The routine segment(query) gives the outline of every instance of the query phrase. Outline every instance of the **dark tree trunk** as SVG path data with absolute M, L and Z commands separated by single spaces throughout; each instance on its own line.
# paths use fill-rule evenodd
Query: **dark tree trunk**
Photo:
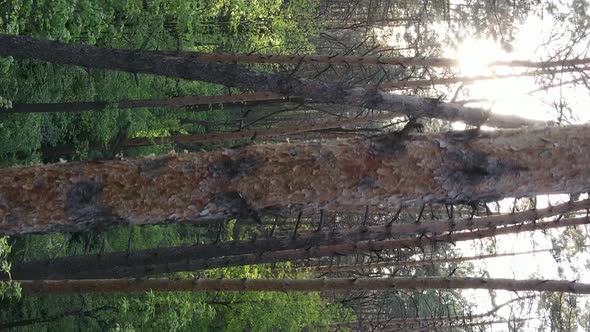
M 260 92 L 262 93 L 247 93 L 232 95 L 204 96 L 192 96 L 176 97 L 164 99 L 129 100 L 110 102 L 101 101 L 85 102 L 51 103 L 15 104 L 9 109 L 0 108 L 0 112 L 11 113 L 72 112 L 93 111 L 102 111 L 111 107 L 122 109 L 161 107 L 208 106 L 199 110 L 204 111 L 209 110 L 209 105 L 220 104 L 231 106 L 232 105 L 242 105 L 247 103 L 249 105 L 262 102 L 284 102 L 288 100 L 276 94 Z
M 474 231 L 441 235 L 429 237 L 424 236 L 392 240 L 353 242 L 353 238 L 333 244 L 319 244 L 312 242 L 307 247 L 279 250 L 271 246 L 272 240 L 265 242 L 269 247 L 264 250 L 262 245 L 258 245 L 256 253 L 240 254 L 248 244 L 244 243 L 235 246 L 235 252 L 231 253 L 232 246 L 223 244 L 213 245 L 198 245 L 161 249 L 142 250 L 138 252 L 105 254 L 101 256 L 84 256 L 66 257 L 52 260 L 14 265 L 11 273 L 14 279 L 83 279 L 106 278 L 141 277 L 145 275 L 199 270 L 223 267 L 270 263 L 339 255 L 339 256 L 357 253 L 369 253 L 395 249 L 422 247 L 441 243 L 476 240 L 486 237 L 571 226 L 585 225 L 590 222 L 585 218 L 564 219 L 557 222 L 540 222 Z M 220 248 L 219 253 L 215 253 L 216 246 Z M 280 243 L 280 239 L 273 242 Z
M 36 59 L 61 64 L 75 65 L 92 68 L 99 68 L 137 73 L 145 73 L 222 84 L 228 86 L 276 93 L 280 95 L 303 97 L 319 102 L 354 105 L 361 107 L 401 112 L 410 116 L 438 118 L 453 121 L 461 121 L 473 125 L 487 124 L 496 127 L 507 127 L 511 128 L 543 123 L 514 116 L 509 116 L 494 114 L 482 109 L 469 108 L 445 103 L 439 101 L 416 97 L 391 94 L 368 88 L 355 88 L 349 89 L 337 84 L 301 79 L 291 76 L 251 71 L 235 65 L 200 61 L 192 59 L 135 50 L 115 49 L 106 49 L 84 45 L 65 44 L 60 42 L 35 39 L 29 37 L 0 34 L 0 55 L 29 59 Z
M 590 294 L 590 284 L 579 283 L 574 281 L 550 280 L 527 280 L 472 278 L 438 278 L 434 277 L 418 278 L 403 278 L 378 278 L 292 279 L 201 279 L 181 280 L 159 279 L 109 279 L 75 280 L 21 281 L 21 286 L 25 294 L 33 295 L 54 294 L 99 293 L 103 294 L 112 293 L 142 293 L 151 291 L 160 292 L 182 291 L 186 292 L 205 291 L 239 292 L 254 291 L 295 291 L 300 292 L 405 289 L 478 289 L 518 291 L 547 291 L 580 294 Z

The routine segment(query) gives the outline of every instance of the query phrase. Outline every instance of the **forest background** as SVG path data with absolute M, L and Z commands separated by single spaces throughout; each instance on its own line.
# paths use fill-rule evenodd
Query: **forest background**
M 578 48 L 588 33 L 588 3 L 578 0 L 564 3 L 531 1 L 356 1 L 318 0 L 203 1 L 169 0 L 137 1 L 43 1 L 7 0 L 0 3 L 0 32 L 68 42 L 134 50 L 216 52 L 251 54 L 315 54 L 378 57 L 406 56 L 417 59 L 441 57 L 468 38 L 490 39 L 509 54 L 518 28 L 529 17 L 551 16 L 553 21 L 564 22 L 569 30 L 551 37 L 563 42 L 542 56 L 545 62 L 581 57 L 567 52 Z M 301 98 L 287 98 L 202 82 L 70 66 L 4 57 L 0 59 L 0 163 L 2 167 L 71 161 L 94 161 L 187 151 L 208 151 L 224 147 L 266 142 L 316 142 L 323 139 L 363 137 L 412 129 L 416 120 L 358 107 L 313 103 Z M 502 306 L 491 292 L 492 310 L 479 308 L 458 290 L 431 290 L 292 293 L 282 292 L 149 293 L 144 294 L 20 296 L 14 288 L 5 289 L 0 311 L 0 329 L 45 331 L 92 330 L 134 331 L 141 330 L 206 331 L 388 330 L 394 323 L 396 328 L 463 331 L 547 328 L 553 331 L 574 331 L 590 324 L 583 298 L 557 293 L 531 298 L 527 295 L 513 301 L 509 315 L 494 316 Z M 409 224 L 454 213 L 466 217 L 491 213 L 490 205 L 471 202 L 454 206 L 409 206 L 391 211 L 312 211 L 282 218 L 270 217 L 258 221 L 234 219 L 214 224 L 172 224 L 113 228 L 98 231 L 19 235 L 6 238 L 0 247 L 14 272 L 20 264 L 78 255 L 98 256 L 111 252 L 131 252 L 143 249 L 246 240 L 310 231 L 331 225 L 345 229 L 358 225 L 381 225 L 393 217 Z M 486 273 L 480 267 L 464 263 L 466 255 L 482 260 L 505 253 L 494 237 L 477 241 L 477 249 L 462 252 L 452 241 L 380 251 L 358 252 L 262 264 L 239 264 L 164 274 L 172 280 L 190 278 L 272 278 L 420 276 L 466 276 Z M 585 65 L 505 73 L 495 72 L 483 77 L 463 77 L 459 71 L 425 65 L 322 64 L 301 62 L 292 63 L 257 63 L 244 65 L 251 69 L 334 82 L 347 86 L 366 85 L 430 98 L 434 101 L 476 105 L 483 100 L 470 100 L 469 84 L 480 80 L 499 80 L 501 75 L 530 77 L 541 91 L 586 84 Z M 542 249 L 556 258 L 555 267 L 562 270 L 585 250 L 586 229 L 581 227 L 545 233 Z M 549 103 L 553 121 L 560 125 L 577 122 L 576 113 L 562 93 Z M 535 196 L 496 204 L 497 211 L 540 209 Z M 453 129 L 453 123 L 420 118 L 419 131 L 438 132 Z M 219 96 L 215 99 L 174 100 L 184 96 Z M 121 103 L 136 100 L 153 101 L 133 107 Z M 406 320 L 416 318 L 440 318 L 437 322 Z M 484 322 L 471 316 L 488 312 Z

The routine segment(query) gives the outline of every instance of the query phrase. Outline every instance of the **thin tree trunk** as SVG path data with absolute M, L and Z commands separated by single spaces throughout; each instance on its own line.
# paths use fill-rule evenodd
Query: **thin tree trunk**
M 149 262 L 148 258 L 135 262 L 130 260 L 120 259 L 125 253 L 116 253 L 112 263 L 100 257 L 93 256 L 85 257 L 75 257 L 68 262 L 68 258 L 57 259 L 55 265 L 50 261 L 43 261 L 42 266 L 35 263 L 14 266 L 11 272 L 13 279 L 64 279 L 73 278 L 78 279 L 140 277 L 147 275 L 185 271 L 192 271 L 224 267 L 270 263 L 339 255 L 339 256 L 357 253 L 369 253 L 395 249 L 422 247 L 443 243 L 475 240 L 487 237 L 572 226 L 587 225 L 590 221 L 586 218 L 575 218 L 557 221 L 541 222 L 496 228 L 470 232 L 457 233 L 428 237 L 418 237 L 393 240 L 358 242 L 348 242 L 339 244 L 311 246 L 303 249 L 296 249 L 277 251 L 270 250 L 258 253 L 199 259 L 190 256 L 196 256 L 194 250 L 195 246 L 165 249 L 162 255 L 167 259 L 160 260 L 158 250 L 151 250 L 152 256 Z
M 448 58 L 429 58 L 419 57 L 415 58 L 405 57 L 386 57 L 364 56 L 328 55 L 294 55 L 272 54 L 255 54 L 233 53 L 210 53 L 179 51 L 151 51 L 151 53 L 169 56 L 182 57 L 199 61 L 231 63 L 249 63 L 253 64 L 257 63 L 274 64 L 321 64 L 344 65 L 389 65 L 412 66 L 445 67 L 457 66 L 458 64 L 456 60 Z
M 319 132 L 326 129 L 340 128 L 347 126 L 356 126 L 366 124 L 377 121 L 383 121 L 398 115 L 391 112 L 377 116 L 338 120 L 279 127 L 263 128 L 226 132 L 218 132 L 203 134 L 196 134 L 180 135 L 161 137 L 140 137 L 123 139 L 116 147 L 121 149 L 159 144 L 175 144 L 180 145 L 184 144 L 225 142 L 239 140 L 250 140 L 283 136 L 311 132 Z M 53 147 L 46 147 L 42 149 L 44 156 L 57 156 L 71 154 L 76 152 L 74 145 L 62 145 Z
M 365 325 L 369 325 L 375 329 L 379 327 L 385 327 L 385 325 L 396 324 L 394 325 L 417 323 L 436 323 L 441 322 L 446 323 L 457 322 L 467 322 L 484 318 L 486 318 L 494 314 L 502 308 L 512 303 L 526 299 L 534 298 L 536 296 L 528 296 L 524 297 L 518 297 L 496 306 L 490 311 L 480 314 L 467 314 L 463 315 L 431 317 L 412 317 L 380 319 L 381 320 L 365 320 L 336 323 L 329 324 L 328 327 L 335 328 L 338 330 L 344 327 L 352 327 Z
M 585 170 L 590 160 L 590 131 L 586 125 L 528 130 L 472 133 L 464 132 L 403 137 L 391 134 L 371 138 L 308 144 L 249 145 L 237 149 L 136 159 L 20 167 L 0 169 L 0 234 L 11 234 L 88 229 L 116 224 L 137 224 L 225 219 L 231 217 L 259 220 L 259 213 L 294 211 L 302 207 L 335 210 L 340 206 L 394 205 L 422 202 L 439 202 L 452 203 L 573 192 L 585 192 L 590 184 L 590 174 Z
M 414 66 L 437 67 L 449 67 L 461 65 L 456 59 L 444 58 L 406 57 L 360 56 L 328 55 L 297 55 L 263 54 L 225 53 L 209 53 L 178 51 L 151 51 L 152 53 L 170 56 L 186 57 L 192 59 L 200 61 L 207 61 L 231 63 L 245 63 L 290 64 L 323 64 L 346 65 L 357 65 L 361 64 Z M 573 59 L 553 61 L 537 61 L 521 60 L 497 61 L 490 63 L 490 66 L 502 66 L 515 67 L 538 68 L 558 67 L 577 66 L 590 64 L 590 59 L 586 58 L 580 59 Z
M 538 77 L 543 75 L 559 73 L 576 72 L 584 71 L 586 68 L 582 69 L 578 68 L 562 68 L 550 71 L 537 71 L 513 74 L 493 75 L 464 76 L 460 76 L 444 78 L 438 78 L 414 80 L 410 80 L 394 82 L 385 82 L 378 85 L 379 89 L 390 90 L 425 87 L 429 87 L 435 85 L 446 85 L 459 83 L 470 84 L 481 81 L 497 80 L 522 77 Z M 372 86 L 370 84 L 359 84 L 356 86 L 363 87 Z
M 13 104 L 13 107 L 8 109 L 0 108 L 0 113 L 30 113 L 53 112 L 71 112 L 94 111 L 100 111 L 114 107 L 120 109 L 126 109 L 150 107 L 179 107 L 205 105 L 219 104 L 230 105 L 268 101 L 288 101 L 287 99 L 273 93 L 257 92 L 255 93 L 246 93 L 231 95 L 203 96 L 192 96 L 176 97 L 164 99 L 129 100 L 110 102 L 99 101 L 89 102 L 49 103 L 19 104 Z
M 450 324 L 444 323 L 437 323 L 415 324 L 410 324 L 410 326 L 404 326 L 388 327 L 381 329 L 377 329 L 373 332 L 430 332 L 453 331 L 457 331 L 457 329 L 461 329 L 461 331 L 470 331 L 466 328 L 477 326 L 496 324 L 505 324 L 509 322 L 505 320 L 496 320 L 494 321 L 484 321 L 478 322 Z
M 556 221 L 510 226 L 501 228 L 459 233 L 430 237 L 422 237 L 407 239 L 376 241 L 343 244 L 273 252 L 267 252 L 263 254 L 234 256 L 204 260 L 197 260 L 178 263 L 131 268 L 126 271 L 122 268 L 117 268 L 117 277 L 124 277 L 144 275 L 148 273 L 165 273 L 179 271 L 191 271 L 223 267 L 271 263 L 332 256 L 342 256 L 357 253 L 370 253 L 388 250 L 431 246 L 440 243 L 454 243 L 462 241 L 469 241 L 501 235 L 514 234 L 538 230 L 545 230 L 563 227 L 586 225 L 590 223 L 589 218 L 575 218 Z M 108 274 L 109 278 L 116 274 Z M 102 277 L 99 273 L 98 277 Z
M 337 229 L 324 232 L 316 231 L 299 231 L 298 235 L 300 239 L 314 239 L 318 242 L 323 242 L 327 240 L 331 237 L 342 239 L 350 239 L 350 241 L 359 241 L 376 240 L 399 236 L 412 235 L 419 235 L 440 234 L 442 233 L 492 228 L 512 225 L 520 223 L 539 220 L 545 218 L 586 209 L 590 208 L 590 199 L 586 199 L 579 201 L 570 201 L 558 205 L 540 209 L 532 209 L 524 211 L 483 217 L 457 218 L 450 219 L 446 221 L 439 221 L 408 223 L 396 223 L 380 226 L 363 226 L 350 229 Z M 311 240 L 307 245 L 312 244 Z
M 521 252 L 507 253 L 499 253 L 484 255 L 447 258 L 424 260 L 411 260 L 395 262 L 387 261 L 375 263 L 343 265 L 321 266 L 314 266 L 292 269 L 284 271 L 311 272 L 321 274 L 329 273 L 344 272 L 365 271 L 375 269 L 380 269 L 386 267 L 390 268 L 403 267 L 409 267 L 430 265 L 448 263 L 456 263 L 502 257 L 509 257 L 521 255 L 527 255 L 531 254 L 552 251 L 549 249 L 542 250 L 537 250 Z
M 428 235 L 470 230 L 493 228 L 538 220 L 544 218 L 582 209 L 590 208 L 590 199 L 581 201 L 565 203 L 557 206 L 536 210 L 532 210 L 510 214 L 465 220 L 452 220 L 448 222 L 434 222 L 418 224 L 393 224 L 389 226 L 361 227 L 350 230 L 338 230 L 320 231 L 300 234 L 296 237 L 263 239 L 255 241 L 232 241 L 213 244 L 200 244 L 168 248 L 149 249 L 126 252 L 104 253 L 98 256 L 90 255 L 64 257 L 47 260 L 29 262 L 13 265 L 11 272 L 13 277 L 19 279 L 56 279 L 71 278 L 72 274 L 78 278 L 82 278 L 79 273 L 84 273 L 91 279 L 97 271 L 108 271 L 115 270 L 119 267 L 169 265 L 173 263 L 247 254 L 262 254 L 266 252 L 305 248 L 368 241 L 376 241 L 406 235 Z M 364 265 L 363 269 L 377 267 Z
M 133 138 L 129 138 L 123 141 L 121 146 L 124 147 L 150 146 L 148 145 L 169 143 L 178 144 L 201 143 L 211 143 L 238 140 L 251 140 L 255 138 L 268 138 L 295 134 L 318 131 L 326 129 L 339 128 L 349 126 L 365 125 L 375 121 L 383 121 L 400 115 L 393 113 L 387 113 L 379 116 L 357 118 L 328 121 L 289 126 L 266 128 L 259 128 L 248 130 L 229 132 L 221 132 L 205 134 L 181 135 L 167 137 L 147 138 L 143 137 Z
M 325 279 L 198 279 L 181 280 L 161 279 L 101 279 L 79 280 L 55 280 L 35 281 L 25 280 L 19 281 L 24 293 L 30 295 L 59 294 L 94 293 L 140 293 L 152 291 L 157 292 L 184 292 L 207 291 L 240 292 L 255 291 L 277 291 L 284 292 L 288 291 L 307 292 L 363 290 L 422 289 L 473 289 L 504 290 L 516 292 L 522 291 L 559 292 L 579 294 L 590 294 L 590 285 L 574 281 L 552 280 L 530 280 L 471 278 L 447 278 L 426 277 L 422 278 L 347 278 Z
M 365 242 L 357 243 L 349 243 L 338 245 L 324 246 L 272 252 L 266 252 L 262 254 L 253 254 L 209 259 L 187 260 L 182 262 L 157 265 L 151 265 L 127 268 L 118 267 L 112 272 L 95 271 L 94 276 L 99 277 L 123 277 L 142 276 L 147 274 L 168 273 L 179 271 L 192 271 L 223 267 L 248 265 L 280 262 L 321 257 L 340 256 L 358 253 L 365 253 L 380 252 L 388 250 L 431 246 L 440 243 L 455 243 L 461 241 L 470 241 L 499 235 L 514 234 L 537 230 L 543 230 L 563 227 L 583 225 L 590 223 L 587 218 L 561 220 L 557 222 L 535 223 L 524 225 L 519 225 L 480 231 L 450 234 L 428 238 L 424 237 L 407 239 Z M 83 273 L 76 273 L 75 278 L 83 278 L 92 277 L 92 275 L 87 276 Z
M 343 328 L 365 327 L 372 331 L 380 331 L 384 328 L 393 326 L 397 327 L 414 324 L 446 323 L 463 321 L 466 322 L 475 320 L 489 316 L 490 315 L 474 315 L 472 316 L 451 316 L 429 317 L 416 317 L 400 318 L 384 319 L 376 321 L 372 320 L 356 321 L 341 323 L 330 324 L 329 327 L 335 329 L 335 331 L 339 331 Z
M 416 97 L 391 94 L 374 89 L 360 88 L 346 89 L 339 84 L 300 79 L 295 77 L 248 70 L 235 65 L 222 64 L 135 50 L 107 49 L 84 45 L 65 44 L 61 42 L 35 39 L 29 37 L 0 34 L 0 55 L 42 60 L 55 63 L 140 73 L 146 73 L 202 81 L 258 91 L 267 91 L 286 96 L 295 96 L 308 98 L 318 102 L 342 104 L 400 112 L 410 116 L 439 118 L 454 121 L 461 121 L 473 125 L 486 124 L 493 127 L 518 127 L 544 124 L 544 122 L 530 120 L 515 116 L 494 114 L 482 109 L 464 107 L 433 100 Z

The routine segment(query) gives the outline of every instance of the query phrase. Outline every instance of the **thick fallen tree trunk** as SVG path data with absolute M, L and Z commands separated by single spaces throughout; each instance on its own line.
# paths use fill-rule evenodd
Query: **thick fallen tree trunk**
M 23 59 L 37 59 L 54 63 L 124 71 L 135 73 L 144 73 L 202 81 L 258 91 L 270 92 L 286 96 L 303 97 L 321 103 L 344 104 L 366 108 L 386 110 L 403 113 L 409 116 L 438 118 L 450 121 L 460 121 L 473 125 L 486 124 L 493 127 L 503 127 L 512 128 L 533 125 L 540 125 L 544 123 L 515 116 L 494 114 L 482 109 L 472 108 L 443 103 L 438 100 L 393 94 L 369 88 L 353 88 L 349 89 L 337 84 L 311 80 L 300 79 L 291 75 L 282 75 L 248 70 L 236 65 L 202 61 L 187 58 L 135 50 L 98 48 L 93 46 L 69 44 L 20 36 L 0 34 L 0 55 Z
M 529 197 L 539 194 L 576 193 L 585 192 L 590 184 L 590 174 L 586 169 L 590 161 L 590 131 L 587 126 L 571 126 L 562 128 L 476 133 L 471 137 L 465 132 L 402 137 L 393 134 L 367 139 L 301 144 L 250 145 L 236 149 L 181 155 L 172 154 L 155 158 L 34 166 L 0 170 L 0 234 L 15 234 L 67 230 L 80 230 L 112 224 L 143 224 L 195 220 L 220 220 L 231 217 L 257 220 L 260 213 L 285 213 L 302 207 L 335 210 L 342 206 L 398 206 L 403 203 L 430 202 L 458 203 L 467 201 L 494 200 L 506 197 Z
M 210 291 L 239 292 L 252 291 L 296 291 L 301 292 L 328 291 L 415 289 L 479 289 L 517 291 L 559 292 L 579 294 L 590 294 L 590 284 L 585 284 L 574 281 L 550 280 L 525 280 L 503 279 L 467 278 L 443 278 L 428 277 L 424 278 L 374 278 L 298 279 L 199 279 L 181 280 L 159 279 L 101 279 L 81 280 L 19 281 L 24 293 L 30 295 L 58 294 L 93 293 L 140 293 L 152 291 L 157 292 L 181 292 Z

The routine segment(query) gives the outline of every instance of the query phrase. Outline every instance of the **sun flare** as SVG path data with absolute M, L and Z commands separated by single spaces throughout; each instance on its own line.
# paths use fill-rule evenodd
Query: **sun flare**
M 538 111 L 544 109 L 541 100 L 527 93 L 537 87 L 534 78 L 519 75 L 522 71 L 515 68 L 491 66 L 494 62 L 503 60 L 525 58 L 520 52 L 506 53 L 498 43 L 493 41 L 473 38 L 468 38 L 454 48 L 449 50 L 449 55 L 453 56 L 458 62 L 458 71 L 457 75 L 470 77 L 516 75 L 512 77 L 505 77 L 489 80 L 479 80 L 467 86 L 469 99 L 482 99 L 486 102 L 470 105 L 488 108 L 497 113 L 514 114 L 528 118 L 542 120 L 549 120 L 552 115 L 546 112 Z
M 490 40 L 484 40 L 480 39 L 468 38 L 457 47 L 455 57 L 458 61 L 461 74 L 470 76 L 477 75 L 481 75 L 489 71 L 489 65 L 493 62 L 499 60 L 499 57 L 504 53 L 497 43 Z

